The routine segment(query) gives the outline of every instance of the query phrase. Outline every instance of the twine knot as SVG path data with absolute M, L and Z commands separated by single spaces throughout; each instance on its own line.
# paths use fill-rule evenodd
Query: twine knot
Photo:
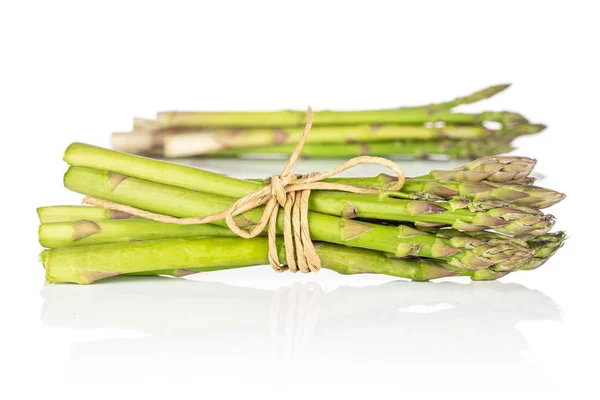
M 179 218 L 151 212 L 101 199 L 88 196 L 83 199 L 84 203 L 100 207 L 124 212 L 137 216 L 165 223 L 182 224 L 203 224 L 225 219 L 227 226 L 241 238 L 254 238 L 267 228 L 268 244 L 269 251 L 268 256 L 272 268 L 279 273 L 288 269 L 293 272 L 300 271 L 306 273 L 320 271 L 321 263 L 309 233 L 308 202 L 311 189 L 334 190 L 367 194 L 379 193 L 379 190 L 322 181 L 360 164 L 377 164 L 387 167 L 396 173 L 398 180 L 389 190 L 399 190 L 404 184 L 405 176 L 402 170 L 396 163 L 382 157 L 363 156 L 352 158 L 341 165 L 323 173 L 314 172 L 306 175 L 291 174 L 291 170 L 297 161 L 312 125 L 313 115 L 312 110 L 309 106 L 307 122 L 302 136 L 281 174 L 272 176 L 267 185 L 239 199 L 223 211 L 203 217 Z M 264 211 L 258 223 L 247 231 L 239 227 L 234 217 L 264 205 Z M 276 242 L 278 211 L 281 206 L 283 210 L 283 236 L 286 253 L 286 264 L 282 265 L 279 259 Z
M 271 189 L 271 195 L 276 198 L 277 201 L 281 207 L 285 207 L 287 195 L 285 188 L 286 185 L 289 184 L 293 177 L 293 175 L 288 175 L 282 179 L 280 175 L 275 174 L 271 177 L 270 181 Z

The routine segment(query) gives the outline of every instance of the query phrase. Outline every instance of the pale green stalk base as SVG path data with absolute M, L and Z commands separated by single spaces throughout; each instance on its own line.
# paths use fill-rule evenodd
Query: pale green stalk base
M 474 201 L 483 201 L 498 200 L 519 206 L 534 207 L 538 209 L 547 208 L 565 199 L 565 194 L 549 189 L 530 185 L 514 184 L 503 184 L 489 181 L 475 182 L 457 182 L 440 179 L 430 178 L 419 179 L 419 178 L 406 180 L 400 191 L 394 195 L 399 198 L 429 200 L 450 200 L 455 197 L 462 197 Z M 360 178 L 331 178 L 324 181 L 350 185 L 358 187 L 388 190 L 397 182 L 397 177 L 383 174 L 374 177 Z

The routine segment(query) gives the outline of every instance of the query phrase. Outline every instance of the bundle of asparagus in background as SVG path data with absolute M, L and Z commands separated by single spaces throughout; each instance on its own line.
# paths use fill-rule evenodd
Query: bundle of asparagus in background
M 452 170 L 435 170 L 426 175 L 408 179 L 400 190 L 388 191 L 398 179 L 384 174 L 370 178 L 331 178 L 328 182 L 342 182 L 356 186 L 381 189 L 380 194 L 357 194 L 314 189 L 309 199 L 308 228 L 323 267 L 345 274 L 376 273 L 418 280 L 426 280 L 459 275 L 478 280 L 495 279 L 514 271 L 535 269 L 544 263 L 565 242 L 564 232 L 550 233 L 555 218 L 539 210 L 560 202 L 565 197 L 561 193 L 534 185 L 530 174 L 536 161 L 520 157 L 486 157 Z M 164 223 L 131 216 L 125 213 L 89 206 L 56 206 L 37 209 L 41 224 L 39 231 L 40 244 L 47 248 L 41 255 L 48 282 L 71 282 L 84 284 L 115 275 L 165 275 L 182 276 L 192 273 L 267 264 L 268 245 L 265 237 L 246 239 L 238 238 L 223 221 L 202 225 L 183 225 Z M 76 192 L 144 210 L 176 217 L 199 217 L 222 211 L 240 198 L 262 187 L 268 181 L 256 180 L 241 180 L 191 167 L 122 153 L 75 142 L 66 150 L 64 159 L 70 166 L 64 177 L 65 187 Z M 257 223 L 263 213 L 260 207 L 235 217 L 238 225 L 249 228 Z M 278 234 L 285 228 L 281 211 L 277 221 Z M 285 259 L 285 246 L 278 242 L 280 258 Z
M 490 97 L 506 89 L 510 85 L 496 85 L 447 102 L 420 106 L 368 111 L 326 111 L 316 112 L 315 123 L 302 155 L 306 157 L 351 157 L 365 154 L 383 156 L 404 156 L 422 158 L 437 155 L 452 158 L 463 158 L 470 159 L 509 152 L 513 149 L 510 142 L 517 136 L 538 133 L 546 127 L 540 124 L 530 124 L 522 115 L 511 112 L 484 112 L 475 114 L 459 113 L 451 111 L 456 106 L 473 103 Z M 220 156 L 263 155 L 290 155 L 302 134 L 306 118 L 305 111 L 281 111 L 275 112 L 159 112 L 155 120 L 135 119 L 133 131 L 112 134 L 112 145 L 115 150 L 137 154 L 156 155 L 170 158 L 206 155 Z

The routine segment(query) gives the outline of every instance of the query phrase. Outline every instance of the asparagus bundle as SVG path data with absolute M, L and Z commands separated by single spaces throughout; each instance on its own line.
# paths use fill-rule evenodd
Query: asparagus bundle
M 451 110 L 458 105 L 469 104 L 488 98 L 506 89 L 510 85 L 496 85 L 447 102 L 413 107 L 366 111 L 316 111 L 315 125 L 303 153 L 304 157 L 350 157 L 364 154 L 388 156 L 397 155 L 424 158 L 434 155 L 443 155 L 453 158 L 475 158 L 512 151 L 510 143 L 517 136 L 537 133 L 546 128 L 542 124 L 531 124 L 520 114 L 509 112 L 484 112 L 476 114 L 456 113 Z M 183 157 L 201 155 L 231 156 L 276 154 L 290 155 L 303 132 L 306 116 L 303 111 L 280 111 L 276 112 L 159 112 L 155 120 L 135 119 L 133 132 L 114 133 L 112 139 L 113 149 L 138 154 L 149 154 L 167 157 Z M 488 128 L 488 121 L 497 124 L 494 129 Z
M 492 157 L 474 162 L 452 171 L 432 171 L 428 175 L 407 180 L 405 186 L 396 191 L 388 191 L 393 180 L 384 175 L 373 178 L 346 178 L 355 186 L 378 186 L 383 190 L 378 194 L 361 194 L 314 190 L 308 201 L 308 227 L 311 239 L 318 242 L 316 251 L 324 267 L 343 273 L 381 273 L 418 280 L 425 280 L 458 275 L 478 280 L 494 279 L 520 269 L 532 269 L 542 264 L 564 242 L 564 234 L 548 234 L 554 219 L 527 203 L 548 206 L 561 200 L 565 195 L 546 189 L 532 186 L 528 175 L 535 164 L 534 160 L 516 157 Z M 90 206 L 59 206 L 38 208 L 40 243 L 47 249 L 42 256 L 48 280 L 54 282 L 90 283 L 101 278 L 124 274 L 163 274 L 182 276 L 190 273 L 263 264 L 267 262 L 267 242 L 266 238 L 239 239 L 222 220 L 202 225 L 182 225 L 159 222 Z M 269 182 L 241 180 L 186 166 L 121 153 L 75 142 L 65 152 L 65 160 L 70 166 L 64 178 L 65 187 L 80 193 L 156 213 L 177 217 L 198 217 L 220 212 L 242 197 L 259 189 Z M 259 207 L 235 217 L 237 225 L 249 229 L 260 221 L 262 211 Z M 276 230 L 280 235 L 286 227 L 282 211 L 277 217 Z M 281 258 L 289 250 L 279 242 L 277 249 Z
M 260 189 L 261 183 L 241 180 L 187 166 L 180 165 L 124 154 L 93 146 L 76 143 L 67 148 L 64 160 L 71 165 L 65 176 L 64 183 L 67 188 L 77 192 L 95 197 L 129 205 L 154 212 L 182 217 L 203 216 L 218 212 L 228 207 L 238 198 Z M 309 209 L 319 213 L 344 217 L 409 222 L 421 225 L 451 226 L 465 230 L 482 230 L 491 229 L 508 234 L 547 233 L 552 227 L 555 219 L 550 215 L 544 215 L 537 209 L 491 202 L 474 204 L 462 201 L 432 201 L 400 199 L 392 193 L 384 192 L 380 195 L 357 194 L 328 191 L 316 191 L 310 196 Z M 257 210 L 239 217 L 246 219 L 245 226 L 257 224 L 261 213 Z M 533 168 L 521 159 L 516 159 L 503 168 L 520 168 L 525 170 Z M 476 172 L 488 174 L 493 180 L 498 171 L 487 172 L 484 164 Z

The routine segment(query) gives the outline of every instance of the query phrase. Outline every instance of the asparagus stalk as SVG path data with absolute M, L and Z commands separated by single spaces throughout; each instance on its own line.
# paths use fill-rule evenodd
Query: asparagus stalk
M 533 207 L 540 209 L 549 207 L 565 199 L 565 194 L 549 189 L 530 185 L 514 184 L 503 184 L 489 181 L 471 182 L 458 182 L 432 178 L 426 179 L 415 178 L 406 180 L 400 191 L 394 195 L 401 198 L 423 200 L 449 200 L 458 196 L 474 201 L 496 200 L 503 201 L 519 206 Z M 345 184 L 360 187 L 387 190 L 397 182 L 397 177 L 383 174 L 374 177 L 360 178 L 332 178 L 325 180 L 328 182 Z
M 505 265 L 499 268 L 495 266 L 490 268 L 473 270 L 467 269 L 461 271 L 454 266 L 441 263 L 448 270 L 462 276 L 469 276 L 474 280 L 492 280 L 497 279 L 516 269 L 521 270 L 529 270 L 538 268 L 546 262 L 563 244 L 566 238 L 564 232 L 553 233 L 527 239 L 527 245 L 535 251 L 534 258 L 522 265 Z M 220 268 L 185 268 L 148 270 L 126 273 L 130 275 L 169 275 L 179 277 L 198 272 L 204 272 L 209 270 L 224 269 L 230 266 Z M 502 235 L 490 233 L 476 233 L 468 234 L 450 229 L 436 230 L 435 235 L 442 238 L 469 239 L 474 238 L 501 241 L 505 239 Z M 77 242 L 71 240 L 70 236 L 65 236 L 65 229 L 60 230 L 52 229 L 50 232 L 57 244 L 60 236 L 64 236 L 60 243 L 67 247 L 78 246 Z M 102 223 L 111 222 L 116 222 L 128 225 L 127 228 L 134 228 L 133 221 L 102 221 Z M 104 243 L 118 243 L 122 241 L 118 236 L 113 237 L 114 241 L 107 240 L 106 235 Z M 219 237 L 227 236 L 226 228 L 217 233 Z M 63 223 L 48 224 L 47 225 L 68 226 Z M 127 236 L 127 229 L 121 233 Z M 423 231 L 416 235 L 424 235 Z M 97 244 L 103 242 L 98 241 L 93 243 Z M 134 233 L 139 236 L 139 231 Z M 182 232 L 184 238 L 186 233 Z
M 199 169 L 189 166 L 132 155 L 81 143 L 73 143 L 65 150 L 64 159 L 70 166 L 85 167 L 101 170 L 106 170 L 121 174 L 168 185 L 202 191 L 207 193 L 240 198 L 260 188 L 260 183 L 246 181 L 233 178 L 221 174 Z
M 247 239 L 223 238 L 195 238 L 193 239 L 168 239 L 136 242 L 132 244 L 113 244 L 45 250 L 41 256 L 48 282 L 88 284 L 98 280 L 118 275 L 159 274 L 169 274 L 180 276 L 191 273 L 267 264 L 267 240 L 261 238 Z M 459 272 L 440 262 L 415 258 L 409 259 L 390 258 L 379 252 L 324 243 L 320 243 L 316 245 L 317 253 L 321 259 L 323 267 L 343 274 L 374 273 L 384 274 L 421 281 L 457 275 L 470 276 L 474 280 L 494 280 L 506 275 L 511 270 L 497 271 L 486 269 Z M 279 258 L 285 258 L 285 248 L 279 245 Z
M 48 248 L 54 248 L 80 246 L 86 246 L 98 244 L 129 242 L 169 238 L 180 238 L 209 236 L 214 237 L 237 237 L 237 235 L 228 228 L 211 224 L 193 225 L 182 225 L 162 223 L 144 219 L 122 220 L 100 219 L 93 220 L 85 219 L 41 224 L 39 228 L 39 241 L 42 246 Z
M 162 149 L 165 157 L 181 157 L 216 153 L 223 150 L 257 148 L 285 145 L 295 145 L 303 135 L 304 128 L 223 129 L 219 130 L 195 129 L 182 130 L 176 129 L 164 129 L 154 132 L 136 132 L 132 134 L 116 133 L 113 138 L 113 148 L 142 154 L 155 149 Z M 471 126 L 450 126 L 440 127 L 418 126 L 372 125 L 356 126 L 316 126 L 311 132 L 306 144 L 340 144 L 358 142 L 376 142 L 396 140 L 437 140 L 441 139 L 460 140 L 480 140 L 486 138 L 510 139 L 518 135 L 536 133 L 543 130 L 546 126 L 525 124 L 499 131 L 491 130 L 479 125 Z M 149 140 L 149 135 L 155 137 Z M 451 142 L 446 146 L 452 146 Z
M 259 148 L 267 146 L 277 146 L 286 144 L 293 146 L 299 141 L 303 133 L 304 128 L 288 128 L 284 129 L 254 129 L 206 132 L 195 132 L 167 135 L 163 137 L 164 149 L 164 156 L 169 157 L 177 157 L 208 154 L 230 149 L 238 149 Z M 353 126 L 355 127 L 335 126 L 315 127 L 307 140 L 307 144 L 340 144 L 356 142 L 376 142 L 403 139 L 416 139 L 427 140 L 443 138 L 458 139 L 490 137 L 493 132 L 481 126 L 474 126 L 439 128 L 416 126 L 375 125 Z
M 280 127 L 285 126 L 301 126 L 305 124 L 303 112 L 286 110 L 288 111 L 264 112 L 164 112 L 158 114 L 158 121 L 136 118 L 134 122 L 134 129 L 155 129 L 161 126 L 209 126 L 214 127 L 218 126 L 233 127 L 260 126 L 270 126 L 263 117 L 269 117 L 269 121 L 272 125 Z M 432 115 L 447 112 L 457 106 L 471 104 L 491 97 L 507 89 L 511 84 L 499 84 L 482 89 L 465 96 L 459 97 L 446 102 L 371 111 L 357 111 L 341 112 L 321 111 L 318 115 L 330 115 L 335 120 L 335 124 L 344 124 L 344 117 L 352 119 L 354 114 L 374 113 L 376 115 L 381 112 L 392 112 L 398 114 L 407 114 L 407 118 L 413 116 Z M 180 123 L 179 119 L 186 119 L 185 123 Z M 325 122 L 316 122 L 321 125 Z M 524 120 L 521 116 L 519 120 Z M 246 124 L 247 120 L 251 124 Z
M 424 141 L 409 140 L 405 141 L 393 141 L 362 143 L 330 144 L 325 145 L 319 144 L 307 144 L 303 147 L 302 158 L 346 158 L 364 155 L 379 156 L 405 156 L 410 158 L 427 159 L 433 156 L 444 156 L 451 159 L 472 159 L 485 156 L 510 152 L 515 149 L 505 141 L 493 140 L 486 141 L 478 140 L 428 140 Z M 243 149 L 245 150 L 233 149 L 224 150 L 213 154 L 213 156 L 228 157 L 273 155 L 288 156 L 293 153 L 295 146 L 291 145 L 274 146 Z
M 309 212 L 308 221 L 311 238 L 315 240 L 382 251 L 401 257 L 414 256 L 440 258 L 461 269 L 476 269 L 498 264 L 527 262 L 532 257 L 528 249 L 519 247 L 519 243 L 512 241 L 493 243 L 494 251 L 489 251 L 489 243 L 457 242 L 439 240 L 434 236 L 422 236 L 415 234 L 415 230 L 404 226 L 397 227 L 363 222 L 321 214 L 316 212 Z M 70 167 L 65 176 L 65 186 L 71 190 L 147 210 L 179 217 L 205 216 L 221 211 L 233 203 L 235 199 L 160 184 L 131 177 L 123 179 L 120 175 L 115 180 L 115 174 L 82 167 Z M 238 216 L 238 223 L 247 227 L 257 224 L 262 214 L 262 207 Z M 281 211 L 277 223 L 278 234 L 283 231 L 283 213 Z M 225 227 L 224 220 L 214 222 Z M 509 249 L 517 249 L 517 252 L 511 253 Z M 501 257 L 495 256 L 503 253 Z
M 232 238 L 195 238 L 191 239 L 169 239 L 53 249 L 43 251 L 41 257 L 46 273 L 47 282 L 88 284 L 98 280 L 118 275 L 176 270 L 208 271 L 267 264 L 268 260 L 267 240 L 263 238 L 246 239 Z M 445 264 L 430 260 L 390 258 L 379 252 L 324 243 L 320 243 L 315 247 L 323 267 L 343 274 L 378 273 L 422 281 L 456 275 L 460 273 L 445 268 Z M 280 258 L 285 259 L 285 246 L 279 245 Z
M 355 125 L 375 123 L 382 124 L 419 124 L 430 121 L 442 121 L 459 124 L 475 124 L 484 121 L 497 121 L 507 125 L 515 125 L 526 121 L 520 114 L 505 112 L 486 112 L 479 114 L 461 114 L 448 112 L 451 108 L 463 104 L 469 104 L 492 96 L 506 89 L 510 85 L 496 85 L 447 102 L 422 106 L 366 111 L 320 111 L 315 113 L 315 125 Z M 282 127 L 304 126 L 306 122 L 306 114 L 302 111 L 289 111 L 259 112 L 162 112 L 157 114 L 157 121 L 160 126 L 199 126 L 222 127 L 265 127 L 269 126 Z
M 88 220 L 105 219 L 127 219 L 132 218 L 132 215 L 120 211 L 104 209 L 96 207 L 86 206 L 52 206 L 48 207 L 41 207 L 36 210 L 39 218 L 40 223 L 50 223 L 59 222 L 80 220 L 84 219 Z
M 427 110 L 422 108 L 407 109 L 397 109 L 366 111 L 318 111 L 314 112 L 315 120 L 315 126 L 328 125 L 357 125 L 372 124 L 393 125 L 420 125 L 426 123 L 442 122 L 453 125 L 475 125 L 487 122 L 497 122 L 505 126 L 513 126 L 529 122 L 519 113 L 504 111 L 485 111 L 477 114 L 461 113 L 456 113 L 444 111 L 431 113 Z M 195 127 L 200 126 L 236 128 L 277 127 L 285 128 L 292 127 L 300 127 L 306 124 L 306 111 L 243 112 L 192 112 L 172 111 L 157 113 L 157 125 L 163 128 L 168 127 Z
M 309 208 L 314 211 L 331 215 L 347 215 L 350 208 L 353 217 L 358 218 L 410 222 L 420 226 L 451 226 L 457 229 L 467 231 L 481 231 L 490 229 L 503 233 L 514 235 L 520 235 L 528 233 L 537 235 L 547 233 L 555 223 L 552 215 L 543 215 L 539 210 L 526 207 L 515 206 L 501 202 L 484 201 L 475 203 L 465 199 L 454 199 L 448 202 L 398 199 L 385 193 L 379 194 L 357 194 L 338 192 L 315 191 L 309 200 Z
M 369 195 L 324 191 L 313 191 L 309 201 L 309 210 L 327 214 L 348 217 L 411 222 L 422 224 L 450 225 L 460 230 L 479 230 L 492 229 L 509 234 L 542 234 L 548 232 L 555 220 L 549 215 L 545 216 L 537 210 L 502 206 L 475 212 L 459 207 L 455 204 L 414 200 L 397 199 L 389 195 Z M 98 195 L 88 192 L 95 187 L 86 188 L 85 178 L 77 179 L 69 186 L 67 182 L 68 172 L 65 178 L 65 185 L 72 190 L 109 200 L 106 196 L 114 195 L 106 185 L 119 185 L 123 180 L 127 181 L 130 174 L 137 177 L 180 187 L 184 187 L 224 196 L 241 197 L 260 188 L 260 183 L 239 180 L 189 167 L 166 163 L 79 144 L 73 144 L 66 150 L 65 159 L 70 165 L 84 165 L 94 168 L 106 166 L 122 175 L 100 173 L 96 178 L 97 185 L 106 188 L 105 193 Z M 87 168 L 79 169 L 75 168 L 75 175 L 94 174 Z M 224 210 L 226 206 L 211 212 L 186 216 L 206 215 Z M 148 210 L 160 213 L 167 213 L 159 210 L 141 207 Z M 158 201 L 155 196 L 151 196 L 152 200 Z M 125 203 L 131 205 L 126 197 Z M 151 203 L 145 207 L 152 207 Z

